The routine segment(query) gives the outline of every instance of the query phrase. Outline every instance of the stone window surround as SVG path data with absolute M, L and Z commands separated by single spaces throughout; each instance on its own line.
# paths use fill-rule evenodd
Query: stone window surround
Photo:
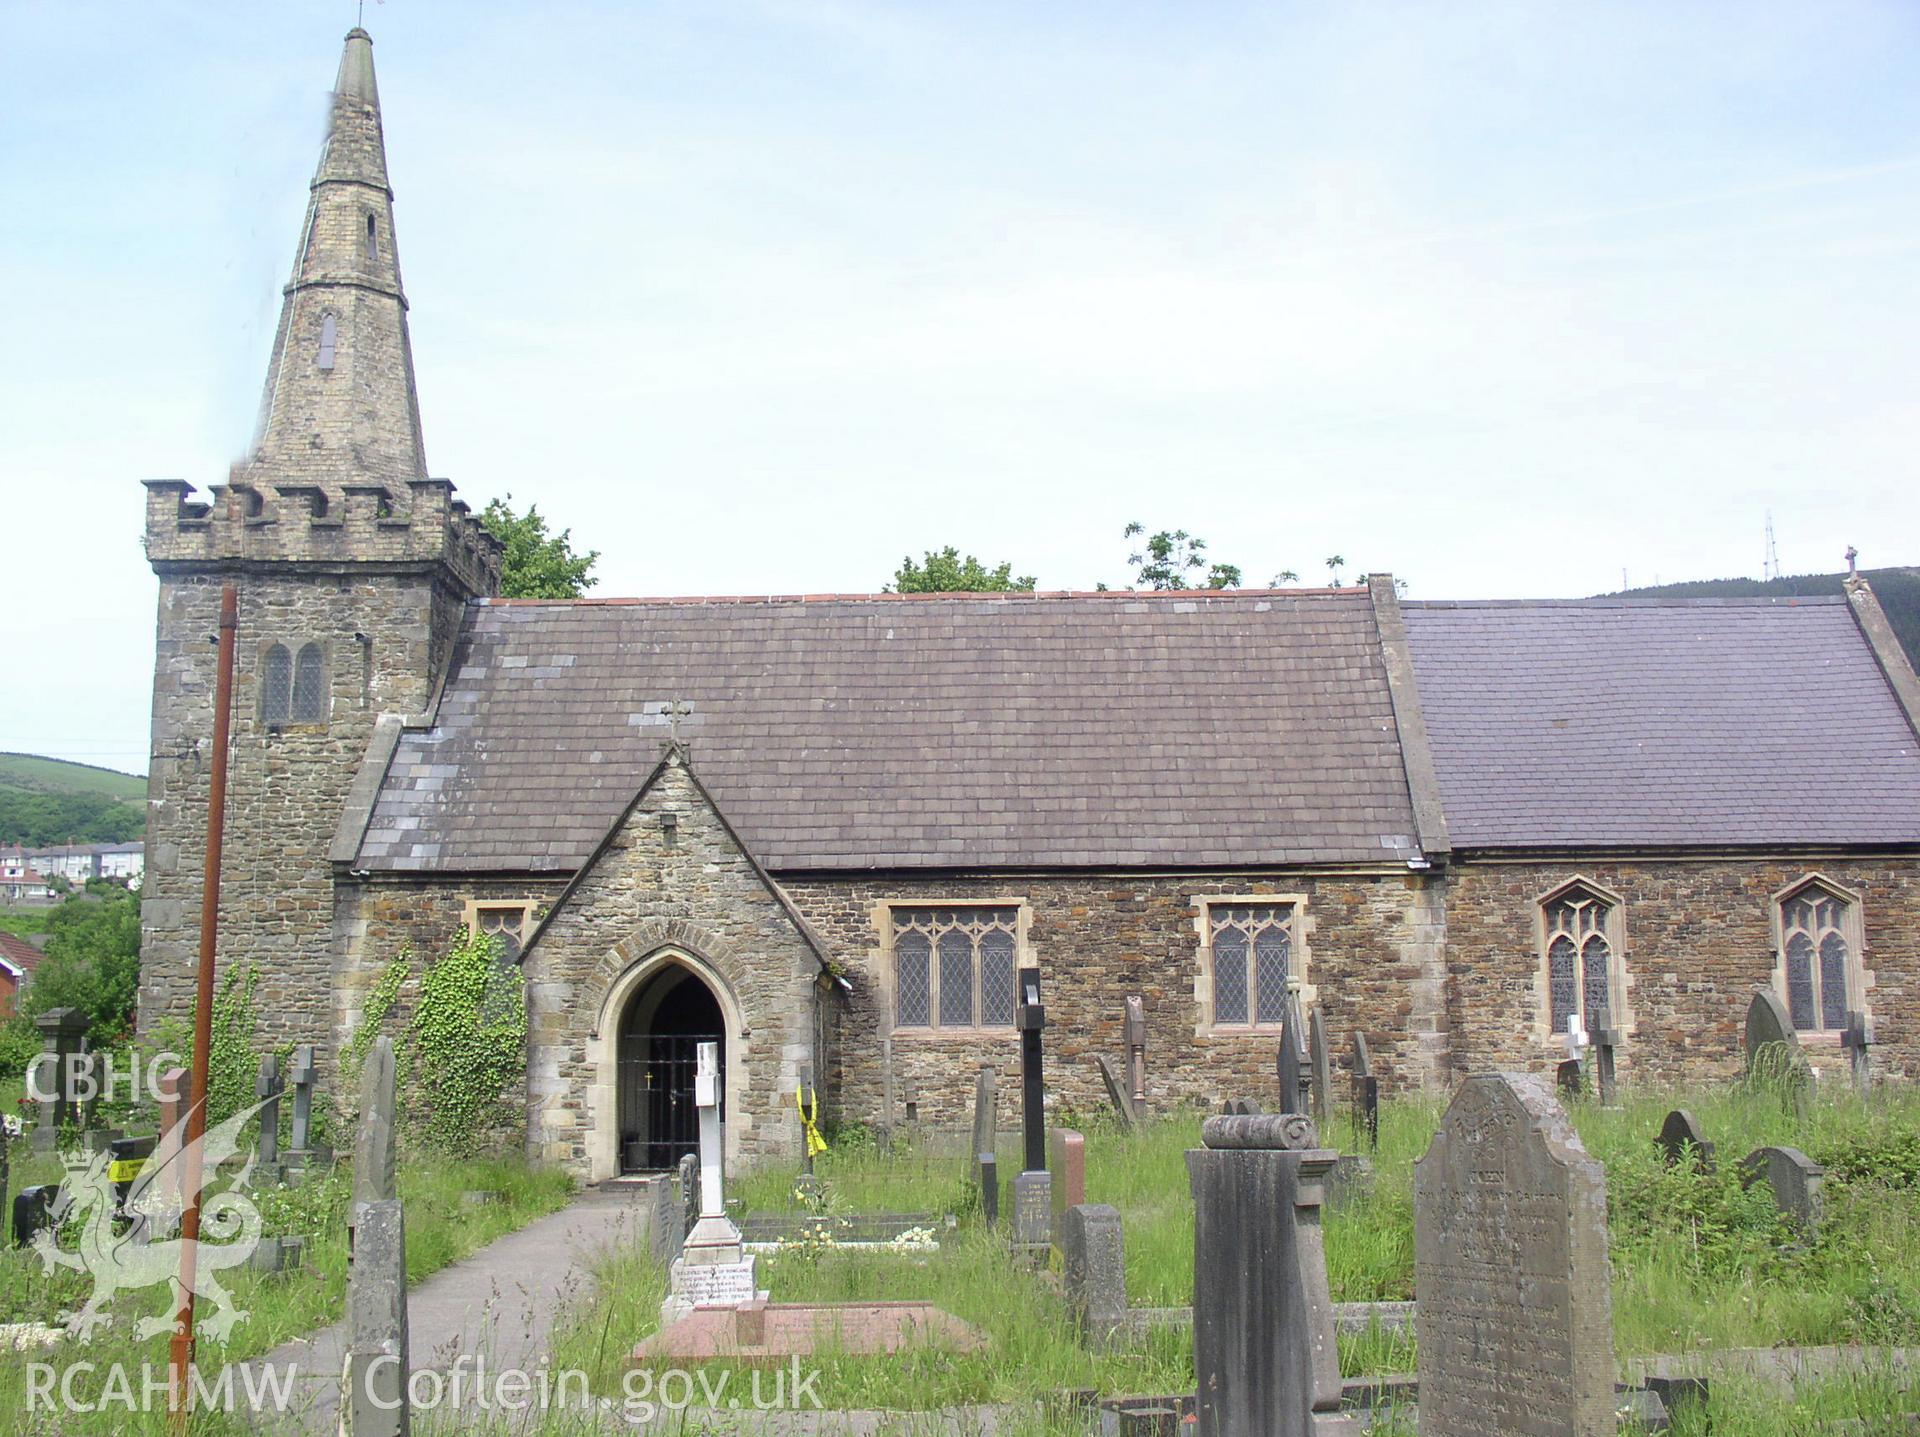
M 1783 1005 L 1790 1005 L 1785 961 L 1786 941 L 1784 911 L 1788 903 L 1811 887 L 1818 887 L 1842 903 L 1844 911 L 1841 930 L 1848 946 L 1847 981 L 1849 1010 L 1867 1011 L 1867 994 L 1873 985 L 1872 970 L 1867 967 L 1863 905 L 1859 893 L 1840 884 L 1820 871 L 1810 871 L 1770 897 L 1770 926 L 1772 941 L 1770 982 Z M 1838 1029 L 1817 1028 L 1796 1031 L 1800 1041 L 1808 1046 L 1838 1048 L 1843 1032 Z
M 1303 1012 L 1317 1002 L 1317 988 L 1311 980 L 1310 935 L 1314 927 L 1309 908 L 1309 895 L 1302 892 L 1273 892 L 1249 894 L 1200 894 L 1191 896 L 1197 941 L 1195 964 L 1194 995 L 1196 1016 L 1195 1037 L 1225 1039 L 1257 1037 L 1266 1041 L 1282 1031 L 1279 1021 L 1217 1024 L 1213 1023 L 1212 906 L 1292 907 L 1289 984 Z
M 520 935 L 523 951 L 527 939 L 530 935 L 538 900 L 532 899 L 521 900 L 468 898 L 463 905 L 462 927 L 469 935 L 480 932 L 480 914 L 484 911 L 519 910 L 522 914 Z
M 1631 995 L 1633 982 L 1629 966 L 1625 900 L 1622 895 L 1579 873 L 1538 895 L 1533 902 L 1536 1001 L 1534 1007 L 1533 1036 L 1536 1046 L 1564 1054 L 1565 1034 L 1553 1032 L 1551 1018 L 1551 968 L 1549 948 L 1553 936 L 1548 919 L 1549 906 L 1578 888 L 1607 906 L 1604 933 L 1611 952 L 1610 987 L 1615 1007 L 1611 1021 L 1623 1044 L 1631 1038 L 1635 1027 Z
M 893 955 L 894 909 L 1003 907 L 1015 909 L 1015 971 L 1040 964 L 1029 939 L 1031 904 L 1025 896 L 967 897 L 963 898 L 916 897 L 876 900 L 870 914 L 877 941 L 871 955 L 878 981 L 885 1031 L 893 1040 L 916 1043 L 977 1042 L 984 1040 L 1014 1040 L 1018 1034 L 1014 1025 L 983 1027 L 900 1027 L 894 1022 L 896 974 Z

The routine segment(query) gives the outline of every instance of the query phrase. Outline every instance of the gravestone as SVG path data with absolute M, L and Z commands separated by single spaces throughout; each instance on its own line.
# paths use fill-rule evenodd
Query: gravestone
M 649 1219 L 649 1247 L 655 1261 L 664 1267 L 678 1254 L 686 1236 L 685 1206 L 678 1191 L 675 1177 L 660 1174 L 651 1180 L 652 1207 Z
M 1104 1054 L 1095 1054 L 1094 1061 L 1100 1073 L 1111 1104 L 1123 1127 L 1131 1130 L 1136 1126 L 1137 1114 L 1134 1101 L 1127 1092 L 1114 1071 L 1111 1063 Z
M 911 1130 L 916 1130 L 920 1120 L 917 1088 L 913 1082 L 909 1080 L 903 1085 L 902 1096 L 906 1126 Z
M 1295 994 L 1289 992 L 1285 1003 L 1277 1059 L 1277 1068 L 1280 1091 L 1280 1113 L 1309 1115 L 1311 1107 L 1311 1070 L 1305 1043 L 1304 1026 Z
M 14 1246 L 30 1246 L 37 1232 L 52 1225 L 52 1210 L 60 1191 L 58 1184 L 25 1187 L 14 1196 L 11 1208 L 11 1232 Z
M 663 1324 L 701 1307 L 732 1306 L 763 1296 L 755 1281 L 755 1258 L 744 1251 L 740 1232 L 725 1213 L 722 1179 L 723 1162 L 719 1104 L 718 1043 L 704 1042 L 696 1045 L 695 1097 L 699 1118 L 700 1158 L 699 1170 L 700 1212 L 670 1270 L 671 1289 L 661 1308 Z
M 695 1153 L 687 1153 L 682 1155 L 676 1167 L 676 1185 L 681 1208 L 681 1219 L 680 1226 L 683 1242 L 685 1233 L 691 1229 L 698 1219 L 700 1210 L 700 1182 L 699 1159 Z
M 1263 1114 L 1259 1104 L 1253 1100 L 1242 1098 L 1231 1098 L 1223 1101 L 1220 1116 L 1255 1116 Z
M 313 1101 L 316 1082 L 313 1045 L 301 1044 L 294 1048 L 286 1081 L 293 1094 L 289 1147 L 283 1156 L 288 1166 L 301 1172 L 329 1166 L 332 1159 L 331 1148 L 315 1144 L 313 1136 Z
M 1842 1046 L 1848 1057 L 1850 1075 L 1856 1091 L 1864 1098 L 1870 1094 L 1872 1083 L 1871 1075 L 1870 1048 L 1873 1040 L 1871 1030 L 1865 1013 L 1855 1010 L 1848 1013 L 1846 1025 L 1842 1035 Z
M 1363 1033 L 1356 1032 L 1352 1037 L 1353 1103 L 1356 1146 L 1360 1132 L 1365 1131 L 1370 1151 L 1378 1149 L 1379 1096 L 1378 1079 L 1372 1068 L 1368 1040 Z
M 1745 1025 L 1744 1049 L 1747 1071 L 1750 1076 L 1764 1049 L 1771 1045 L 1784 1045 L 1796 1060 L 1800 1052 L 1800 1041 L 1785 1006 L 1771 988 L 1756 988 L 1750 1002 Z
M 1066 1209 L 1084 1204 L 1086 1200 L 1086 1168 L 1084 1136 L 1075 1130 L 1056 1128 L 1050 1132 L 1051 1210 L 1050 1219 L 1052 1244 L 1057 1248 L 1063 1243 L 1064 1217 Z
M 976 1163 L 982 1154 L 994 1151 L 996 1144 L 997 1075 L 994 1067 L 982 1064 L 977 1073 L 974 1101 L 973 1134 L 971 1153 Z
M 1052 1239 L 1052 1177 L 1047 1168 L 1042 1036 L 1046 1024 L 1040 989 L 1040 973 L 1038 967 L 1022 967 L 1017 973 L 1018 995 L 1015 1026 L 1021 1037 L 1024 1168 L 1015 1178 L 1014 1242 L 1029 1247 L 1045 1246 Z
M 890 1152 L 895 1124 L 895 1073 L 892 1039 L 882 1038 L 881 1043 L 882 1108 L 882 1121 L 880 1131 L 880 1144 L 883 1152 Z
M 1595 1094 L 1602 1107 L 1614 1107 L 1617 1101 L 1616 1071 L 1615 1067 L 1616 1051 L 1620 1041 L 1620 1032 L 1611 1025 L 1611 1017 L 1602 1009 L 1591 1037 L 1591 1057 Z
M 1821 1192 L 1826 1171 L 1797 1148 L 1780 1146 L 1758 1148 L 1742 1160 L 1739 1168 L 1742 1185 L 1750 1188 L 1755 1182 L 1764 1181 L 1771 1191 L 1777 1209 L 1809 1239 L 1817 1235 L 1823 1208 Z
M 1424 1437 L 1612 1437 L 1616 1427 L 1604 1170 L 1587 1152 L 1543 1078 L 1504 1073 L 1467 1079 L 1451 1103 L 1427 1152 L 1415 1165 L 1415 1277 L 1420 1430 Z
M 1555 1087 L 1561 1098 L 1571 1101 L 1580 1098 L 1585 1094 L 1585 1078 L 1582 1064 L 1577 1058 L 1560 1061 L 1556 1068 Z
M 1656 1141 L 1663 1151 L 1665 1164 L 1671 1168 L 1687 1160 L 1687 1152 L 1692 1149 L 1694 1165 L 1703 1172 L 1713 1172 L 1715 1144 L 1704 1137 L 1703 1131 L 1687 1109 L 1674 1109 L 1667 1114 Z
M 258 1153 L 256 1167 L 263 1181 L 277 1181 L 279 1176 L 278 1160 L 279 1114 L 281 1088 L 278 1056 L 270 1053 L 260 1058 L 255 1087 L 255 1097 L 262 1101 L 258 1113 Z
M 1060 1229 L 1063 1264 L 1063 1288 L 1068 1307 L 1086 1343 L 1100 1350 L 1127 1336 L 1128 1310 L 1121 1215 L 1113 1206 L 1080 1204 L 1069 1207 L 1061 1216 Z
M 1209 1117 L 1202 1126 L 1203 1148 L 1186 1153 L 1195 1212 L 1193 1335 L 1197 1394 L 1197 1437 L 1344 1437 L 1360 1430 L 1340 1409 L 1342 1390 L 1321 1225 L 1324 1180 L 1338 1154 L 1321 1148 L 1313 1122 L 1303 1115 Z
M 1311 1089 L 1311 1108 L 1317 1126 L 1324 1132 L 1330 1130 L 1331 1061 L 1325 1023 L 1321 1008 L 1316 1006 L 1309 1016 L 1307 1026 Z
M 356 1144 L 353 1196 L 350 1212 L 350 1264 L 348 1281 L 347 1342 L 340 1403 L 342 1437 L 403 1437 L 411 1430 L 407 1390 L 410 1372 L 404 1214 L 398 1197 L 395 1158 L 396 1091 L 393 1040 L 378 1036 L 364 1059 L 361 1077 L 360 1127 Z
M 1129 995 L 1125 1001 L 1126 1020 L 1125 1025 L 1128 1060 L 1129 1093 L 1133 1116 L 1137 1118 L 1144 1115 L 1147 1098 L 1145 1061 L 1146 1039 L 1146 1023 L 1143 995 Z
M 36 1073 L 38 1121 L 31 1140 L 34 1151 L 53 1151 L 62 1127 L 80 1122 L 79 1106 L 72 1101 L 69 1079 L 89 1025 L 88 1017 L 78 1009 L 63 1007 L 43 1012 L 33 1020 L 42 1037 L 43 1052 L 32 1072 Z
M 997 1165 L 997 1156 L 991 1151 L 979 1155 L 977 1166 L 979 1189 L 981 1193 L 983 1221 L 989 1229 L 995 1227 L 999 1221 L 1000 1199 L 1000 1184 Z

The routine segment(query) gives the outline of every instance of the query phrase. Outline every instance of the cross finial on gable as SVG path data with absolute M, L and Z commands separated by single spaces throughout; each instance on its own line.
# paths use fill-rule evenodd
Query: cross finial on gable
M 683 700 L 675 699 L 662 704 L 661 713 L 669 724 L 671 741 L 678 743 L 680 739 L 680 723 L 682 719 L 691 717 L 694 711 L 692 705 Z

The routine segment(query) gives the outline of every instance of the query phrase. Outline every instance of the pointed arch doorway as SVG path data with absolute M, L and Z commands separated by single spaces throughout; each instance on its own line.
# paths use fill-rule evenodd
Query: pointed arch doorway
M 722 1121 L 725 1117 L 727 1047 L 723 1011 L 715 994 L 694 971 L 669 962 L 636 990 L 623 1011 L 618 1028 L 617 1093 L 618 1166 L 622 1174 L 673 1169 L 685 1154 L 699 1152 L 698 1123 L 694 1094 L 697 1045 L 706 1041 L 718 1044 Z

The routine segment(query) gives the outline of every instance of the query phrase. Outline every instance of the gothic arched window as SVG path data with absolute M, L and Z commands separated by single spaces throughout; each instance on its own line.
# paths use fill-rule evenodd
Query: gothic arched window
M 269 726 L 280 726 L 289 722 L 293 681 L 293 667 L 291 655 L 284 645 L 275 643 L 265 653 L 261 663 L 259 709 L 261 724 Z
M 1020 913 L 1018 906 L 986 905 L 925 906 L 900 904 L 889 908 L 894 965 L 894 1021 L 897 1028 L 959 1029 L 1002 1028 L 1013 1024 Z
M 322 317 L 317 364 L 321 370 L 332 370 L 335 366 L 337 342 L 337 317 L 332 313 L 327 313 Z
M 1852 974 L 1859 947 L 1856 937 L 1857 907 L 1848 897 L 1819 880 L 1809 880 L 1783 898 L 1779 905 L 1781 971 L 1789 1013 L 1795 1028 L 1802 1031 L 1839 1030 L 1845 1028 L 1857 984 Z
M 301 724 L 321 724 L 327 721 L 327 689 L 323 651 L 319 642 L 308 642 L 300 648 L 295 662 L 291 690 L 291 722 Z
M 379 256 L 376 221 L 374 214 L 369 213 L 366 218 L 365 257 L 370 262 L 377 261 Z
M 1550 1032 L 1566 1033 L 1570 1017 L 1577 1012 L 1588 1033 L 1602 1026 L 1618 1026 L 1619 1006 L 1615 990 L 1615 968 L 1619 945 L 1617 933 L 1618 903 L 1578 882 L 1550 896 L 1543 904 Z

